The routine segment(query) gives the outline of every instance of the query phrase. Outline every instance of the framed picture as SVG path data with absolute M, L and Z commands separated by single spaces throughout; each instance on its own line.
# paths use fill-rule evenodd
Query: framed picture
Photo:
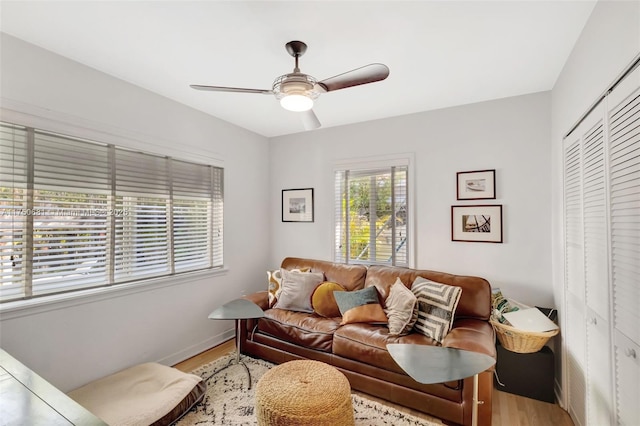
M 496 199 L 495 170 L 481 170 L 479 171 L 457 172 L 457 200 Z
M 451 227 L 452 241 L 480 242 L 503 243 L 502 226 L 502 205 L 472 205 L 470 206 L 452 206 L 451 211 Z
M 305 188 L 303 189 L 290 189 L 282 190 L 282 222 L 314 222 L 314 207 L 313 188 Z

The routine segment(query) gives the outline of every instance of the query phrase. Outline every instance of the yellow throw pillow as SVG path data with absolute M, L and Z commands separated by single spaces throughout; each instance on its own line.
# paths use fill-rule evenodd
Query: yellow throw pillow
M 337 283 L 328 281 L 321 284 L 317 287 L 312 295 L 312 305 L 314 312 L 321 316 L 330 318 L 335 317 L 339 317 L 341 316 L 333 291 L 347 291 L 344 287 Z

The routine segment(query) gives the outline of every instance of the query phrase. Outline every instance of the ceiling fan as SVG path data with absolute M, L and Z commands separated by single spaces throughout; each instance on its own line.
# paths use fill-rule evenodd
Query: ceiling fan
M 320 127 L 320 122 L 312 109 L 314 101 L 320 94 L 337 90 L 374 82 L 386 79 L 389 74 L 389 69 L 385 64 L 374 63 L 319 81 L 310 75 L 300 72 L 298 60 L 307 51 L 307 45 L 301 41 L 292 41 L 285 44 L 287 52 L 295 58 L 295 66 L 293 72 L 276 78 L 271 89 L 255 89 L 201 85 L 190 85 L 190 87 L 197 90 L 227 92 L 263 94 L 274 94 L 279 101 L 282 107 L 290 111 L 303 112 L 302 118 L 305 129 L 310 130 Z

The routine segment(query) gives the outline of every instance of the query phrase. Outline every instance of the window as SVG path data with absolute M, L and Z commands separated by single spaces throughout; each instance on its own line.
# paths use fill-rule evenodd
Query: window
M 335 261 L 345 263 L 378 264 L 400 266 L 409 266 L 409 216 L 407 183 L 408 185 L 408 164 L 357 169 L 349 168 L 337 170 L 335 176 Z
M 130 150 L 14 125 L 2 123 L 0 127 L 0 301 L 14 300 L 99 286 L 105 286 L 141 279 L 222 266 L 223 169 Z

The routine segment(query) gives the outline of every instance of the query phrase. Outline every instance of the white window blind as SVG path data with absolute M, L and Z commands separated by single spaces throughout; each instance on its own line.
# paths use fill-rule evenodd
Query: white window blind
M 379 168 L 338 170 L 335 174 L 335 256 L 336 262 L 351 263 L 382 264 L 404 266 L 408 266 L 408 249 L 410 241 L 408 239 L 408 166 L 392 166 Z
M 169 158 L 120 149 L 115 150 L 116 189 L 115 198 L 116 211 L 122 213 L 115 216 L 115 249 L 115 281 L 124 281 L 136 278 L 163 275 L 171 272 L 171 238 L 170 234 L 171 210 L 169 165 Z
M 211 240 L 213 236 L 213 218 L 212 193 L 214 182 L 211 168 L 204 166 L 195 166 L 189 163 L 174 161 L 172 165 L 174 214 L 173 218 L 175 241 L 174 239 L 175 269 L 179 270 L 205 266 L 212 262 L 212 247 Z
M 101 213 L 106 210 L 110 184 L 106 145 L 90 143 L 34 131 L 33 199 L 32 230 L 33 239 L 32 266 L 32 295 L 28 291 L 26 296 L 83 288 L 106 282 L 107 215 Z
M 27 216 L 21 213 L 27 210 L 27 162 L 29 156 L 27 152 L 27 131 L 24 127 L 6 125 L 0 127 L 0 280 L 4 294 L 8 297 L 21 297 L 25 290 L 23 285 L 27 268 L 24 261 L 26 257 L 25 231 Z
M 195 270 L 222 266 L 223 169 L 125 149 L 14 125 L 2 123 L 0 129 L 0 300 L 4 301 L 107 285 Z

